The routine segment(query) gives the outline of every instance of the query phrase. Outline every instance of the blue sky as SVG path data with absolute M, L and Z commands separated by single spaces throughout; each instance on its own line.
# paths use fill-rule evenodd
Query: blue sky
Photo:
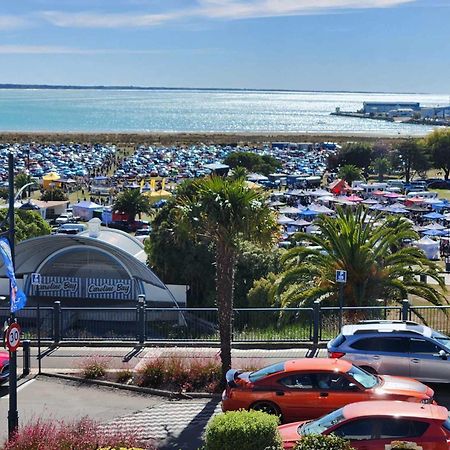
M 450 93 L 450 0 L 22 0 L 15 2 L 2 2 L 0 13 L 0 83 L 105 84 L 159 86 L 304 89 Z

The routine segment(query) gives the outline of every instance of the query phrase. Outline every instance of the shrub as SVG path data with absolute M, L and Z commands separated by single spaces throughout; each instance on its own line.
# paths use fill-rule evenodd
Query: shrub
M 95 450 L 101 447 L 109 449 L 127 448 L 134 447 L 143 447 L 135 435 L 129 432 L 115 431 L 107 431 L 103 429 L 96 423 L 86 418 L 72 422 L 64 422 L 46 421 L 38 420 L 28 424 L 21 428 L 15 433 L 10 441 L 5 444 L 2 450 L 69 450 L 73 449 L 80 450 Z M 156 447 L 145 445 L 145 448 L 155 449 Z
M 128 383 L 133 377 L 133 371 L 126 367 L 121 369 L 116 373 L 115 378 L 116 382 L 121 383 Z
M 159 358 L 155 358 L 147 361 L 145 363 L 138 371 L 137 376 L 137 384 L 140 386 L 157 388 L 161 386 L 165 379 L 165 364 L 163 359 Z
M 348 441 L 340 437 L 333 435 L 323 435 L 320 434 L 316 435 L 310 435 L 302 437 L 295 447 L 295 450 L 354 450 Z
M 86 379 L 98 379 L 104 377 L 110 361 L 110 359 L 106 357 L 98 356 L 94 356 L 86 358 L 82 361 L 80 365 L 82 372 L 83 377 Z
M 235 450 L 238 445 L 239 450 L 269 449 L 278 450 L 282 448 L 281 438 L 277 429 L 278 423 L 278 418 L 260 411 L 245 411 L 241 410 L 229 412 L 215 416 L 209 423 L 205 432 L 205 450 Z

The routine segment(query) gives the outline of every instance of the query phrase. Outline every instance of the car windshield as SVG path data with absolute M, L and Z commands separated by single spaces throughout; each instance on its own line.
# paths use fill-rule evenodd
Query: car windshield
M 450 337 L 447 336 L 439 333 L 433 333 L 432 338 L 436 340 L 450 352 Z
M 364 387 L 368 389 L 375 387 L 378 383 L 378 378 L 375 376 L 355 366 L 351 366 L 353 367 L 347 372 L 353 379 L 359 383 Z
M 253 372 L 249 375 L 249 379 L 252 383 L 253 382 L 257 381 L 267 376 L 275 373 L 284 371 L 284 363 L 277 363 L 261 369 L 257 371 Z
M 343 413 L 343 408 L 341 408 L 316 420 L 309 422 L 298 427 L 297 431 L 299 435 L 321 434 L 322 433 L 332 426 L 337 424 L 345 420 Z

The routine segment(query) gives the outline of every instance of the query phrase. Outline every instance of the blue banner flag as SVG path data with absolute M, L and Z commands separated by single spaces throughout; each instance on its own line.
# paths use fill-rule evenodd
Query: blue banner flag
M 6 270 L 6 274 L 10 280 L 10 287 L 11 285 L 10 294 L 10 304 L 11 312 L 14 313 L 24 308 L 27 300 L 26 296 L 24 292 L 18 288 L 16 280 L 14 268 L 12 260 L 11 248 L 8 239 L 2 237 L 0 240 L 0 253 L 3 259 L 5 266 Z

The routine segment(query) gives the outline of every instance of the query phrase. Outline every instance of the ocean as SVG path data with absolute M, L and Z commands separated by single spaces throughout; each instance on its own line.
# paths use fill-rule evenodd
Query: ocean
M 318 134 L 352 134 L 393 136 L 404 135 L 421 136 L 431 131 L 433 127 L 333 116 L 329 114 L 339 107 L 344 111 L 355 111 L 361 108 L 364 101 L 417 101 L 426 106 L 449 104 L 448 95 L 317 92 L 238 91 L 224 90 L 120 90 L 34 89 L 0 89 L 0 131 L 69 132 L 240 132 L 244 133 L 263 132 L 292 132 Z

